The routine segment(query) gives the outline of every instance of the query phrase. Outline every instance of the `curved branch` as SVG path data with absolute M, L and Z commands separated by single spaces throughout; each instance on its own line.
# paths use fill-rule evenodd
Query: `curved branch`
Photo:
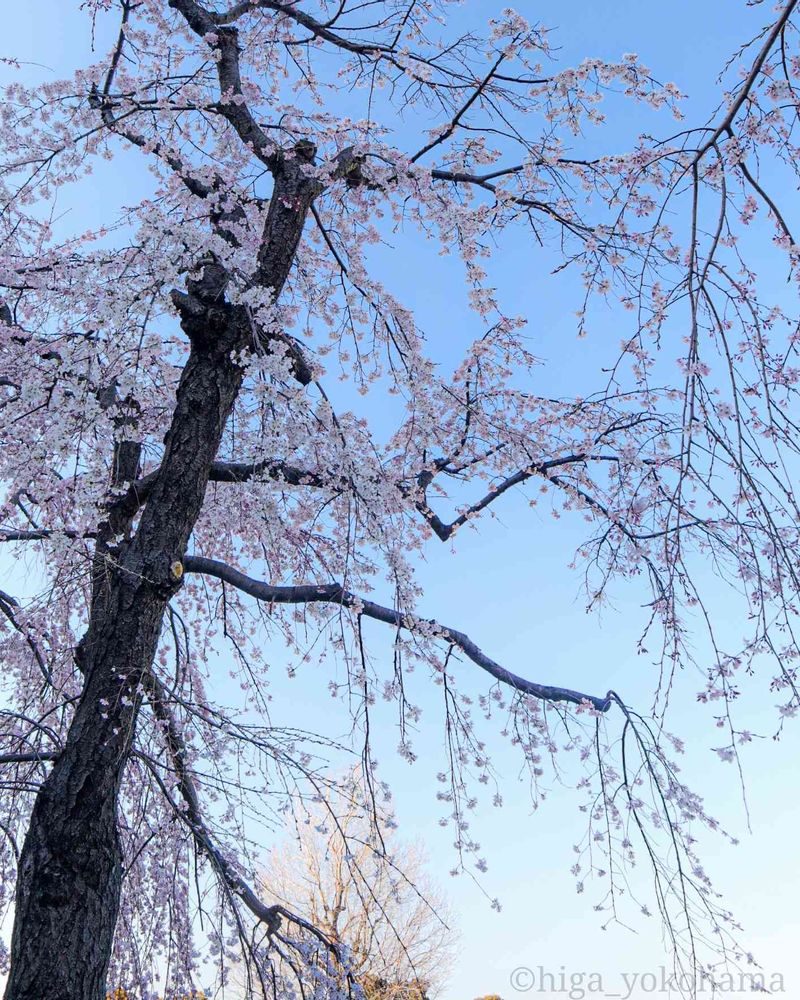
M 491 489 L 481 498 L 469 506 L 450 523 L 445 523 L 429 506 L 423 489 L 422 499 L 417 501 L 415 505 L 440 540 L 447 541 L 451 535 L 474 515 L 479 513 L 488 507 L 498 498 L 510 489 L 525 482 L 535 476 L 542 476 L 549 482 L 557 486 L 570 485 L 558 476 L 549 475 L 550 471 L 568 465 L 592 462 L 616 462 L 620 460 L 615 455 L 597 455 L 581 452 L 535 463 L 508 476 Z M 586 501 L 606 513 L 602 507 L 585 494 L 581 493 Z M 426 486 L 434 479 L 431 474 L 422 485 Z
M 314 603 L 330 603 L 353 609 L 360 615 L 413 632 L 423 632 L 448 642 L 459 649 L 474 663 L 500 682 L 516 690 L 548 702 L 567 702 L 579 705 L 589 703 L 598 711 L 607 712 L 613 699 L 610 693 L 603 697 L 588 695 L 571 689 L 539 684 L 516 675 L 499 664 L 482 651 L 466 634 L 432 620 L 406 614 L 359 597 L 343 588 L 340 584 L 286 586 L 274 586 L 251 578 L 225 563 L 205 557 L 186 556 L 183 561 L 185 571 L 213 576 L 264 602 L 293 604 Z

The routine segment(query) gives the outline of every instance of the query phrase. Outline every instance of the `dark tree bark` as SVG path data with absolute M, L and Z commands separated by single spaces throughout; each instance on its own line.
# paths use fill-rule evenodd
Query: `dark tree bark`
M 200 279 L 187 282 L 187 291 L 172 295 L 191 348 L 181 379 L 162 461 L 134 531 L 135 509 L 113 509 L 97 536 L 90 620 L 75 657 L 86 680 L 64 749 L 38 792 L 20 858 L 7 1000 L 103 1000 L 122 886 L 122 858 L 117 819 L 119 788 L 135 732 L 143 681 L 152 666 L 168 601 L 181 585 L 183 555 L 198 517 L 223 431 L 242 383 L 243 373 L 231 356 L 252 343 L 253 329 L 246 311 L 225 301 L 226 272 L 216 262 L 205 263 Z M 304 175 L 303 164 L 312 155 L 305 147 L 294 157 L 274 164 L 275 185 L 258 259 L 257 282 L 279 294 L 286 280 L 302 234 L 304 222 L 319 185 Z M 114 456 L 114 481 L 135 478 L 139 446 L 125 441 Z M 292 350 L 294 376 L 305 385 L 312 376 L 298 351 Z M 120 534 L 128 535 L 120 545 L 110 544 Z

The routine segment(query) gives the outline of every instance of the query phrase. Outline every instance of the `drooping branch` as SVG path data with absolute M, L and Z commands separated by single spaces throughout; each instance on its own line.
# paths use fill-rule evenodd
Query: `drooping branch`
M 186 556 L 183 561 L 185 571 L 212 576 L 265 603 L 305 604 L 310 603 L 329 603 L 352 609 L 359 615 L 416 633 L 445 641 L 460 650 L 474 663 L 504 685 L 547 702 L 566 702 L 579 705 L 587 703 L 602 713 L 608 711 L 613 699 L 610 693 L 603 697 L 590 695 L 566 688 L 540 684 L 521 677 L 503 667 L 482 651 L 465 633 L 429 619 L 407 614 L 362 598 L 346 590 L 339 584 L 284 586 L 276 586 L 252 579 L 235 568 L 216 560 L 197 556 Z
M 142 682 L 156 718 L 163 730 L 172 767 L 177 779 L 177 787 L 185 806 L 185 810 L 178 810 L 157 774 L 153 773 L 165 796 L 183 822 L 187 825 L 198 848 L 208 860 L 229 895 L 238 898 L 256 919 L 266 927 L 268 940 L 280 935 L 281 921 L 285 920 L 312 935 L 330 952 L 338 965 L 343 961 L 337 944 L 329 939 L 319 928 L 281 904 L 266 905 L 251 886 L 233 866 L 216 844 L 203 815 L 198 790 L 187 759 L 185 742 L 170 707 L 168 693 L 159 679 L 150 669 L 143 675 Z M 143 757 L 146 763 L 150 764 L 149 758 Z
M 37 641 L 25 627 L 17 620 L 16 611 L 20 608 L 17 600 L 10 595 L 0 590 L 0 611 L 12 626 L 24 639 L 32 653 L 43 676 L 48 683 L 52 684 L 52 674 Z
M 277 907 L 269 907 L 263 904 L 251 887 L 242 879 L 215 845 L 202 816 L 200 802 L 195 783 L 187 762 L 185 742 L 169 709 L 168 696 L 163 686 L 150 669 L 143 675 L 142 683 L 150 701 L 156 718 L 163 728 L 169 754 L 178 782 L 178 789 L 185 804 L 185 811 L 179 814 L 191 831 L 197 845 L 208 858 L 217 874 L 222 878 L 229 890 L 236 895 L 259 920 L 265 923 L 271 935 L 280 924 L 280 915 Z
M 295 579 L 332 581 L 325 566 L 384 556 L 396 578 L 409 579 L 413 553 L 429 533 L 406 520 L 422 516 L 442 541 L 531 476 L 580 513 L 597 534 L 580 553 L 603 577 L 664 576 L 651 610 L 663 624 L 674 671 L 683 634 L 679 594 L 695 588 L 681 554 L 687 524 L 713 559 L 731 556 L 760 618 L 752 656 L 773 645 L 766 594 L 777 597 L 787 624 L 799 584 L 792 555 L 798 504 L 779 466 L 744 435 L 762 432 L 741 356 L 728 354 L 738 442 L 721 426 L 702 428 L 708 386 L 691 371 L 692 405 L 679 415 L 682 388 L 650 386 L 650 354 L 631 340 L 620 355 L 635 360 L 631 403 L 617 411 L 609 388 L 573 406 L 516 388 L 530 354 L 511 326 L 452 375 L 457 392 L 438 377 L 408 311 L 373 273 L 369 245 L 386 228 L 387 211 L 439 229 L 446 249 L 455 241 L 469 269 L 482 322 L 489 272 L 472 265 L 515 218 L 574 236 L 558 252 L 559 268 L 581 264 L 592 289 L 606 276 L 634 318 L 639 345 L 689 291 L 696 333 L 703 307 L 713 313 L 722 349 L 728 353 L 726 309 L 715 298 L 719 274 L 734 291 L 731 312 L 751 311 L 765 410 L 794 449 L 797 422 L 772 416 L 788 360 L 767 349 L 760 304 L 723 270 L 729 234 L 724 170 L 735 170 L 770 209 L 793 245 L 778 208 L 746 162 L 724 164 L 722 148 L 759 116 L 772 129 L 777 110 L 758 106 L 761 77 L 768 78 L 799 0 L 784 0 L 751 45 L 761 53 L 732 88 L 710 145 L 722 168 L 721 209 L 708 252 L 696 207 L 686 265 L 676 237 L 648 221 L 715 124 L 687 132 L 678 151 L 647 144 L 628 155 L 570 162 L 557 156 L 568 130 L 594 119 L 593 87 L 582 70 L 539 81 L 519 96 L 500 82 L 525 83 L 498 71 L 501 59 L 533 69 L 525 52 L 548 52 L 535 28 L 518 47 L 515 16 L 481 40 L 471 32 L 443 44 L 461 19 L 444 26 L 417 0 L 171 0 L 142 6 L 137 0 L 119 0 L 124 24 L 90 99 L 88 134 L 61 143 L 85 115 L 92 76 L 19 98 L 20 143 L 9 133 L 11 173 L 33 164 L 33 179 L 52 173 L 51 135 L 78 178 L 81 158 L 113 151 L 116 131 L 171 173 L 156 204 L 145 200 L 126 217 L 120 251 L 83 253 L 72 239 L 58 247 L 41 235 L 39 207 L 11 231 L 10 302 L 0 302 L 0 324 L 10 363 L 0 405 L 27 451 L 9 447 L 6 468 L 14 487 L 30 479 L 37 518 L 14 498 L 0 543 L 39 540 L 52 581 L 53 628 L 41 634 L 35 621 L 0 595 L 0 617 L 38 644 L 72 698 L 53 707 L 53 691 L 37 682 L 35 662 L 16 635 L 8 648 L 21 683 L 15 697 L 57 728 L 51 734 L 29 718 L 11 722 L 0 756 L 2 778 L 31 790 L 50 771 L 23 859 L 15 906 L 28 899 L 35 918 L 17 935 L 12 963 L 22 977 L 35 965 L 44 970 L 24 995 L 15 982 L 14 1000 L 104 997 L 109 928 L 120 913 L 120 956 L 139 958 L 136 934 L 126 935 L 129 915 L 154 907 L 152 888 L 163 886 L 157 850 L 189 847 L 259 970 L 293 947 L 278 929 L 271 941 L 254 942 L 279 917 L 316 932 L 299 917 L 266 903 L 274 898 L 227 849 L 277 792 L 232 773 L 223 756 L 235 739 L 261 756 L 266 779 L 272 767 L 266 741 L 208 704 L 190 648 L 195 594 L 173 609 L 168 598 L 179 593 L 182 564 L 258 600 L 298 606 L 317 602 L 328 625 L 350 621 L 357 651 L 363 616 L 381 623 L 442 674 L 456 837 L 462 866 L 462 752 L 478 744 L 470 715 L 448 688 L 454 659 L 467 659 L 512 691 L 513 737 L 535 777 L 541 715 L 535 699 L 592 709 L 604 834 L 612 867 L 629 856 L 622 788 L 637 821 L 651 822 L 636 785 L 655 786 L 656 815 L 676 818 L 658 896 L 686 887 L 680 860 L 674 876 L 671 851 L 685 850 L 679 826 L 695 818 L 695 806 L 662 760 L 660 728 L 635 741 L 631 715 L 611 691 L 604 698 L 535 683 L 505 670 L 465 634 L 415 615 L 373 603 L 339 585 L 273 587 L 222 563 L 184 555 L 192 537 L 219 535 L 221 550 L 262 552 L 266 566 L 307 565 Z M 381 390 L 385 344 L 389 378 L 408 402 L 403 424 L 390 439 L 279 386 L 290 369 L 302 385 L 324 380 L 292 337 L 308 308 L 307 328 L 315 339 L 328 325 L 350 378 L 346 339 L 356 343 L 353 372 L 370 375 L 361 344 L 372 326 L 376 385 Z M 206 894 L 188 892 L 184 867 L 175 868 L 178 895 L 162 899 L 155 930 L 192 974 L 190 929 Z M 72 626 L 82 608 L 70 603 L 75 586 L 84 586 L 90 545 L 65 538 L 96 540 L 89 638 L 77 648 L 85 693 L 78 699 L 70 667 Z M 411 169 L 381 120 L 385 108 L 422 113 L 426 137 Z M 171 298 L 192 348 L 176 394 L 171 339 L 160 349 L 164 290 L 187 278 Z M 337 122 L 338 99 L 328 105 L 324 71 L 339 58 L 337 81 L 370 90 L 365 114 Z M 95 398 L 104 413 L 109 386 L 95 386 L 97 372 L 142 404 L 141 433 L 133 421 L 96 420 Z M 150 676 L 166 609 L 175 639 L 175 690 Z M 612 702 L 622 709 L 622 787 L 599 734 Z M 595 81 L 598 97 L 618 80 L 639 100 L 639 66 L 608 65 Z M 268 390 L 252 385 L 244 351 L 277 348 Z M 115 775 L 130 753 L 153 774 L 118 801 Z M 312 214 L 336 266 L 310 241 L 296 258 L 305 213 Z M 408 719 L 400 649 L 388 697 L 397 697 L 403 739 Z M 229 630 L 246 671 L 259 670 L 238 622 Z M 93 987 L 65 987 L 58 977 L 70 969 L 92 967 Z M 147 807 L 158 785 L 168 815 L 163 829 L 149 822 Z M 84 887 L 93 878 L 106 897 L 87 920 Z M 56 912 L 47 887 L 53 885 L 53 847 L 65 892 Z M 620 359 L 601 379 L 623 395 L 625 377 Z M 696 190 L 714 189 L 713 163 L 694 170 Z M 662 420 L 662 428 L 627 434 L 619 421 Z M 189 730 L 221 734 L 194 757 Z M 264 515 L 264 494 L 279 500 L 288 522 Z M 728 658 L 716 656 L 725 677 L 708 685 L 728 700 Z M 520 133 L 527 112 L 546 120 L 542 132 Z M 219 440 L 234 440 L 236 461 L 219 462 Z M 143 700 L 154 727 L 136 732 L 136 718 Z M 111 490 L 102 442 L 115 441 Z M 159 457 L 161 467 L 143 476 L 138 455 Z M 119 911 L 117 893 L 122 870 L 131 908 Z M 712 498 L 702 521 L 688 493 Z M 228 607 L 196 610 L 228 624 Z M 703 333 L 693 337 L 690 365 L 700 360 Z M 781 680 L 798 704 L 790 664 Z M 137 219 L 144 224 L 132 247 L 126 232 Z M 672 445 L 686 426 L 690 445 L 682 450 Z M 285 90 L 306 83 L 305 98 L 290 98 Z M 364 715 L 365 765 L 369 765 L 369 720 Z M 602 226 L 607 210 L 621 206 L 617 220 Z M 573 713 L 549 709 L 572 729 Z M 440 392 L 456 397 L 435 414 Z M 293 274 L 286 301 L 277 302 L 283 283 Z M 204 800 L 215 782 L 219 809 Z M 256 710 L 259 673 L 247 699 Z M 232 483 L 207 496 L 207 482 Z M 213 760 L 214 779 L 205 778 L 203 760 Z M 81 929 L 82 941 L 68 941 L 70 929 Z

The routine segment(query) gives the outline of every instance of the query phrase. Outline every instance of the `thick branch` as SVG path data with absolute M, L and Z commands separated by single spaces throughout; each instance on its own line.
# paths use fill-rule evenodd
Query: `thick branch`
M 465 634 L 457 630 L 417 616 L 404 614 L 398 611 L 361 598 L 343 588 L 340 584 L 286 586 L 275 586 L 252 579 L 229 565 L 205 557 L 185 556 L 184 570 L 213 576 L 264 602 L 293 604 L 314 603 L 330 603 L 353 609 L 360 615 L 413 632 L 423 633 L 446 641 L 458 648 L 474 663 L 501 683 L 521 692 L 549 702 L 567 702 L 580 705 L 587 702 L 602 713 L 608 710 L 612 700 L 610 694 L 603 697 L 588 695 L 570 689 L 534 683 L 513 673 L 490 658 Z
M 244 482 L 261 476 L 295 486 L 309 486 L 320 487 L 325 485 L 325 481 L 318 473 L 296 467 L 279 460 L 266 459 L 258 462 L 215 462 L 211 467 L 210 481 L 228 483 Z
M 306 486 L 321 487 L 327 484 L 317 472 L 305 470 L 276 459 L 266 459 L 256 462 L 215 462 L 210 466 L 209 482 L 232 483 L 246 482 L 261 477 L 294 486 Z M 136 510 L 146 502 L 160 472 L 160 466 L 138 481 L 131 484 L 127 492 L 115 502 L 119 508 Z
M 47 761 L 54 761 L 60 756 L 60 752 L 56 751 L 29 751 L 31 752 L 5 753 L 0 753 L 0 765 L 8 764 L 35 763 Z

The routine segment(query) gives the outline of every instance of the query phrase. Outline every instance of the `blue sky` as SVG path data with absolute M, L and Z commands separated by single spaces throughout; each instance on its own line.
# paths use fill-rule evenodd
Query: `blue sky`
M 601 929 L 591 890 L 578 897 L 569 874 L 573 845 L 585 832 L 577 797 L 557 787 L 544 806 L 532 814 L 517 754 L 499 742 L 493 759 L 504 780 L 505 808 L 482 810 L 474 824 L 490 865 L 483 884 L 504 905 L 501 914 L 492 913 L 482 895 L 466 880 L 446 878 L 453 861 L 449 834 L 438 827 L 435 799 L 439 730 L 424 723 L 437 714 L 434 696 L 423 695 L 424 722 L 417 746 L 420 758 L 413 768 L 394 757 L 389 733 L 381 757 L 381 768 L 394 787 L 402 833 L 422 838 L 460 917 L 461 955 L 444 1000 L 464 1000 L 491 992 L 506 998 L 570 995 L 537 990 L 517 994 L 509 981 L 518 966 L 569 976 L 593 972 L 602 976 L 605 990 L 592 995 L 626 995 L 632 973 L 657 973 L 665 961 L 658 921 L 640 918 L 632 930 Z M 565 568 L 581 536 L 580 527 L 530 511 L 523 497 L 510 497 L 497 507 L 498 516 L 459 536 L 455 560 L 446 546 L 432 546 L 419 571 L 427 589 L 422 611 L 464 629 L 500 662 L 533 679 L 601 692 L 612 686 L 633 703 L 652 688 L 652 669 L 634 650 L 641 623 L 642 595 L 620 588 L 614 605 L 599 618 L 584 615 L 577 577 Z M 703 682 L 688 680 L 670 726 L 687 740 L 684 779 L 705 796 L 711 812 L 743 840 L 737 849 L 716 838 L 705 838 L 703 855 L 718 889 L 745 926 L 745 939 L 768 975 L 782 974 L 787 996 L 800 996 L 800 974 L 794 956 L 799 933 L 800 863 L 798 780 L 800 733 L 790 728 L 777 746 L 770 740 L 757 741 L 744 755 L 751 833 L 747 826 L 736 773 L 710 752 L 717 740 L 709 714 L 695 708 L 691 695 Z M 703 120 L 715 110 L 714 79 L 728 55 L 768 17 L 764 6 L 749 10 L 742 0 L 673 0 L 669 4 L 630 0 L 560 3 L 548 0 L 535 4 L 535 15 L 554 28 L 564 64 L 588 55 L 611 57 L 636 50 L 662 80 L 672 80 L 689 93 L 687 116 Z M 546 275 L 546 259 L 520 234 L 510 234 L 499 249 L 493 271 L 508 311 L 528 314 L 535 353 L 562 361 L 547 372 L 558 392 L 559 380 L 577 375 L 590 381 L 618 335 L 599 319 L 589 341 L 575 340 L 568 277 L 556 283 Z M 0 54 L 35 64 L 25 70 L 31 77 L 62 73 L 82 59 L 89 40 L 88 20 L 76 0 L 39 0 L 34 4 L 6 4 Z M 396 267 L 395 286 L 432 335 L 469 322 L 466 306 L 458 301 L 459 277 L 455 263 L 433 273 L 423 252 Z M 95 177 L 92 198 L 69 205 L 73 225 L 92 225 L 105 198 L 133 203 L 142 189 L 134 163 L 103 165 Z M 638 127 L 648 127 L 644 113 L 627 111 L 623 119 L 610 121 L 606 134 L 609 151 L 617 151 Z M 306 727 L 346 728 L 321 692 L 318 700 L 301 706 Z M 748 708 L 749 728 L 771 733 L 775 722 L 768 696 Z M 275 676 L 276 714 L 282 699 L 295 712 L 305 689 Z M 489 17 L 505 4 L 468 0 L 463 16 Z M 728 634 L 737 634 L 736 608 L 721 600 L 718 612 Z M 636 1000 L 650 992 L 640 986 Z

